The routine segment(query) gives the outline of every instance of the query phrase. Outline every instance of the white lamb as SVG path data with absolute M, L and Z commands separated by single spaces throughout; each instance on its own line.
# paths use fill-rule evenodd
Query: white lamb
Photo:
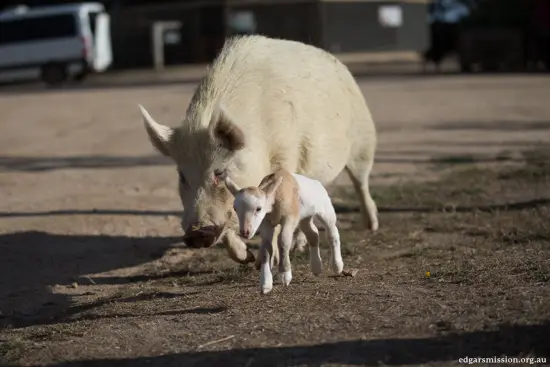
M 299 226 L 306 236 L 309 245 L 310 265 L 313 275 L 320 275 L 323 267 L 319 249 L 319 233 L 313 221 L 316 217 L 325 229 L 327 234 L 327 239 L 331 247 L 331 268 L 334 273 L 341 274 L 344 265 L 341 254 L 339 233 L 336 224 L 336 214 L 330 198 L 326 190 L 320 182 L 298 174 L 293 174 L 283 169 L 279 169 L 263 178 L 258 187 L 239 188 L 229 177 L 225 177 L 226 185 L 235 198 L 234 203 L 234 209 L 237 214 L 241 236 L 246 239 L 251 239 L 259 228 L 261 237 L 260 256 L 260 287 L 262 295 L 272 291 L 273 283 L 271 267 L 278 262 L 281 281 L 287 287 L 291 281 L 292 276 L 289 252 L 291 248 L 294 230 Z M 280 231 L 278 242 L 278 248 L 272 248 L 272 236 L 279 225 Z M 279 253 L 282 258 L 278 261 Z

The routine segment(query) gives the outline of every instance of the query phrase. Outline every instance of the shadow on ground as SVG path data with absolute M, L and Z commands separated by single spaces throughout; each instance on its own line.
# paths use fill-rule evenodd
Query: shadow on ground
M 166 292 L 154 291 L 133 296 L 123 297 L 113 296 L 94 302 L 73 306 L 59 314 L 49 318 L 40 320 L 40 325 L 65 324 L 70 324 L 75 322 L 99 320 L 117 319 L 158 316 L 175 316 L 189 314 L 215 314 L 227 311 L 227 307 L 220 306 L 216 307 L 196 307 L 188 309 L 184 309 L 178 308 L 165 311 L 130 313 L 127 312 L 123 313 L 101 314 L 89 313 L 86 312 L 106 306 L 115 302 L 119 304 L 124 303 L 135 303 L 145 301 L 175 299 L 181 299 L 199 294 L 201 292 Z M 14 327 L 23 327 L 38 323 L 29 320 L 15 319 Z M 170 276 L 175 276 L 171 273 Z
M 30 157 L 8 156 L 0 157 L 0 172 L 4 171 L 37 172 L 49 171 L 61 169 L 95 169 L 118 168 L 141 166 L 152 166 L 173 165 L 172 161 L 165 157 L 160 155 L 154 155 L 152 156 L 77 156 L 55 157 Z
M 54 157 L 42 156 L 0 156 L 0 172 L 44 172 L 67 169 L 113 169 L 143 166 L 173 166 L 173 160 L 159 154 L 154 155 L 136 156 L 58 156 Z M 524 160 L 504 155 L 492 156 L 472 155 L 468 154 L 456 155 L 445 155 L 440 152 L 438 156 L 434 156 L 432 151 L 381 151 L 376 153 L 375 164 L 392 164 L 413 163 L 424 164 L 445 163 L 462 164 L 481 163 L 522 162 Z M 497 121 L 489 123 L 469 121 L 458 123 L 450 123 L 431 126 L 431 129 L 480 129 L 484 130 L 499 129 L 508 129 L 512 131 L 537 130 L 550 130 L 550 122 L 546 121 L 527 122 Z M 485 142 L 480 142 L 476 145 L 482 146 L 491 143 Z M 536 146 L 541 143 L 532 143 Z
M 453 206 L 452 208 L 424 206 L 396 207 L 390 207 L 382 206 L 378 207 L 378 212 L 383 213 L 428 213 L 441 211 L 464 212 L 473 212 L 478 211 L 485 212 L 489 212 L 497 210 L 522 210 L 550 204 L 550 198 L 539 198 L 539 199 L 488 205 L 462 206 Z M 0 218 L 34 217 L 76 215 L 119 215 L 124 216 L 128 215 L 143 216 L 180 216 L 182 211 L 170 210 L 136 210 L 114 209 L 91 209 L 87 210 L 71 209 L 61 210 L 18 212 L 14 211 L 0 212 Z M 359 207 L 354 205 L 341 205 L 335 203 L 334 206 L 337 214 L 346 213 L 360 213 Z
M 76 215 L 108 215 L 110 216 L 117 215 L 154 216 L 180 216 L 183 211 L 167 210 L 136 210 L 114 209 L 90 209 L 86 210 L 70 209 L 65 210 L 51 210 L 45 211 L 23 212 L 10 211 L 6 212 L 0 212 L 0 218 L 32 217 Z
M 453 334 L 431 338 L 410 339 L 355 340 L 304 346 L 239 349 L 216 351 L 193 352 L 131 359 L 108 359 L 80 361 L 50 365 L 59 367 L 126 366 L 226 366 L 284 366 L 297 365 L 318 366 L 326 364 L 367 365 L 399 365 L 433 363 L 458 360 L 465 357 L 526 357 L 533 358 L 550 356 L 550 321 L 540 325 L 502 326 L 497 331 L 480 331 L 458 334 Z
M 70 309 L 70 302 L 67 295 L 53 293 L 49 287 L 53 285 L 68 286 L 77 281 L 82 281 L 79 277 L 83 275 L 105 272 L 111 270 L 134 266 L 162 257 L 165 251 L 177 243 L 181 243 L 181 237 L 136 237 L 97 235 L 63 235 L 34 231 L 27 231 L 0 235 L 0 313 L 0 327 L 17 327 L 45 323 Z
M 143 87 L 159 87 L 174 86 L 199 83 L 202 79 L 202 75 L 192 76 L 180 75 L 176 74 L 171 77 L 160 78 L 151 71 L 147 76 L 142 76 L 139 71 L 134 73 L 130 72 L 126 76 L 104 74 L 98 77 L 87 80 L 81 84 L 68 84 L 61 86 L 52 87 L 36 81 L 26 81 L 8 82 L 0 83 L 0 94 L 10 95 L 14 95 L 26 93 L 53 93 L 62 91 L 65 92 L 83 92 L 93 90 L 118 89 L 131 89 Z
M 470 130 L 493 131 L 491 130 L 500 131 L 528 131 L 533 130 L 542 132 L 546 130 L 550 130 L 550 121 L 540 120 L 542 121 L 512 121 L 500 120 L 498 121 L 483 122 L 469 121 L 461 121 L 441 123 L 429 126 L 430 129 L 437 130 Z
M 130 71 L 123 74 L 115 72 L 93 77 L 80 84 L 68 84 L 61 87 L 49 87 L 38 81 L 4 83 L 0 83 L 0 94 L 12 95 L 34 93 L 46 93 L 62 91 L 81 92 L 81 91 L 113 89 L 130 89 L 144 87 L 157 87 L 195 85 L 201 81 L 205 70 L 199 70 L 193 73 L 172 71 L 159 74 L 151 70 L 138 70 L 134 72 Z M 441 72 L 431 71 L 422 71 L 421 64 L 413 62 L 389 62 L 384 64 L 360 63 L 352 63 L 347 65 L 356 79 L 375 79 L 382 78 L 386 80 L 392 80 L 461 77 L 468 76 L 489 76 L 494 77 L 516 75 L 524 76 L 539 75 L 548 75 L 548 72 L 541 71 L 497 72 L 463 73 L 457 70 L 446 70 Z

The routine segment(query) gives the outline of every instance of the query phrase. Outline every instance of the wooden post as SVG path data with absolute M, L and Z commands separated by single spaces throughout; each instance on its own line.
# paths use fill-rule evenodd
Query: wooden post
M 182 27 L 182 23 L 178 21 L 155 21 L 152 26 L 152 50 L 155 70 L 160 71 L 164 69 L 164 41 L 163 37 L 164 31 L 169 30 L 178 30 Z

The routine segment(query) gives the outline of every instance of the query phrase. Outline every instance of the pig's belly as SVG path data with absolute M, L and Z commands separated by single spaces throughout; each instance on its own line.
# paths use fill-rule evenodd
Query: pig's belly
M 305 159 L 305 155 L 296 162 L 296 167 L 295 172 L 316 180 L 320 181 L 323 185 L 328 184 L 335 180 L 345 167 L 348 161 L 350 148 L 348 144 L 334 149 L 323 149 L 310 151 L 307 155 L 307 159 Z

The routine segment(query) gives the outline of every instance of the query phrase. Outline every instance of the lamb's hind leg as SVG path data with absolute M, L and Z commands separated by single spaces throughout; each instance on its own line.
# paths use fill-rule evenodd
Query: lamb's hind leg
M 317 276 L 321 274 L 323 267 L 321 258 L 320 254 L 319 241 L 319 234 L 318 230 L 313 221 L 313 217 L 302 220 L 300 223 L 300 227 L 305 235 L 307 239 L 309 246 L 309 250 L 310 268 L 313 274 Z
M 278 243 L 279 247 L 279 254 L 280 258 L 279 265 L 279 275 L 282 283 L 286 286 L 290 284 L 292 277 L 291 265 L 290 260 L 290 251 L 295 230 L 299 221 L 289 218 L 282 223 L 281 230 Z
M 307 238 L 304 232 L 299 228 L 294 232 L 294 239 L 292 249 L 292 251 L 304 252 L 305 250 L 305 246 L 307 243 Z
M 344 266 L 341 253 L 341 246 L 339 232 L 336 225 L 336 215 L 333 209 L 331 211 L 318 215 L 318 217 L 326 231 L 327 240 L 330 246 L 331 252 L 330 265 L 331 263 L 331 270 L 336 274 L 341 274 Z
M 346 171 L 348 174 L 356 192 L 359 198 L 361 212 L 365 228 L 376 231 L 379 227 L 377 206 L 370 194 L 369 183 L 369 178 L 372 167 L 372 161 L 364 161 L 360 159 L 357 159 L 346 165 Z

